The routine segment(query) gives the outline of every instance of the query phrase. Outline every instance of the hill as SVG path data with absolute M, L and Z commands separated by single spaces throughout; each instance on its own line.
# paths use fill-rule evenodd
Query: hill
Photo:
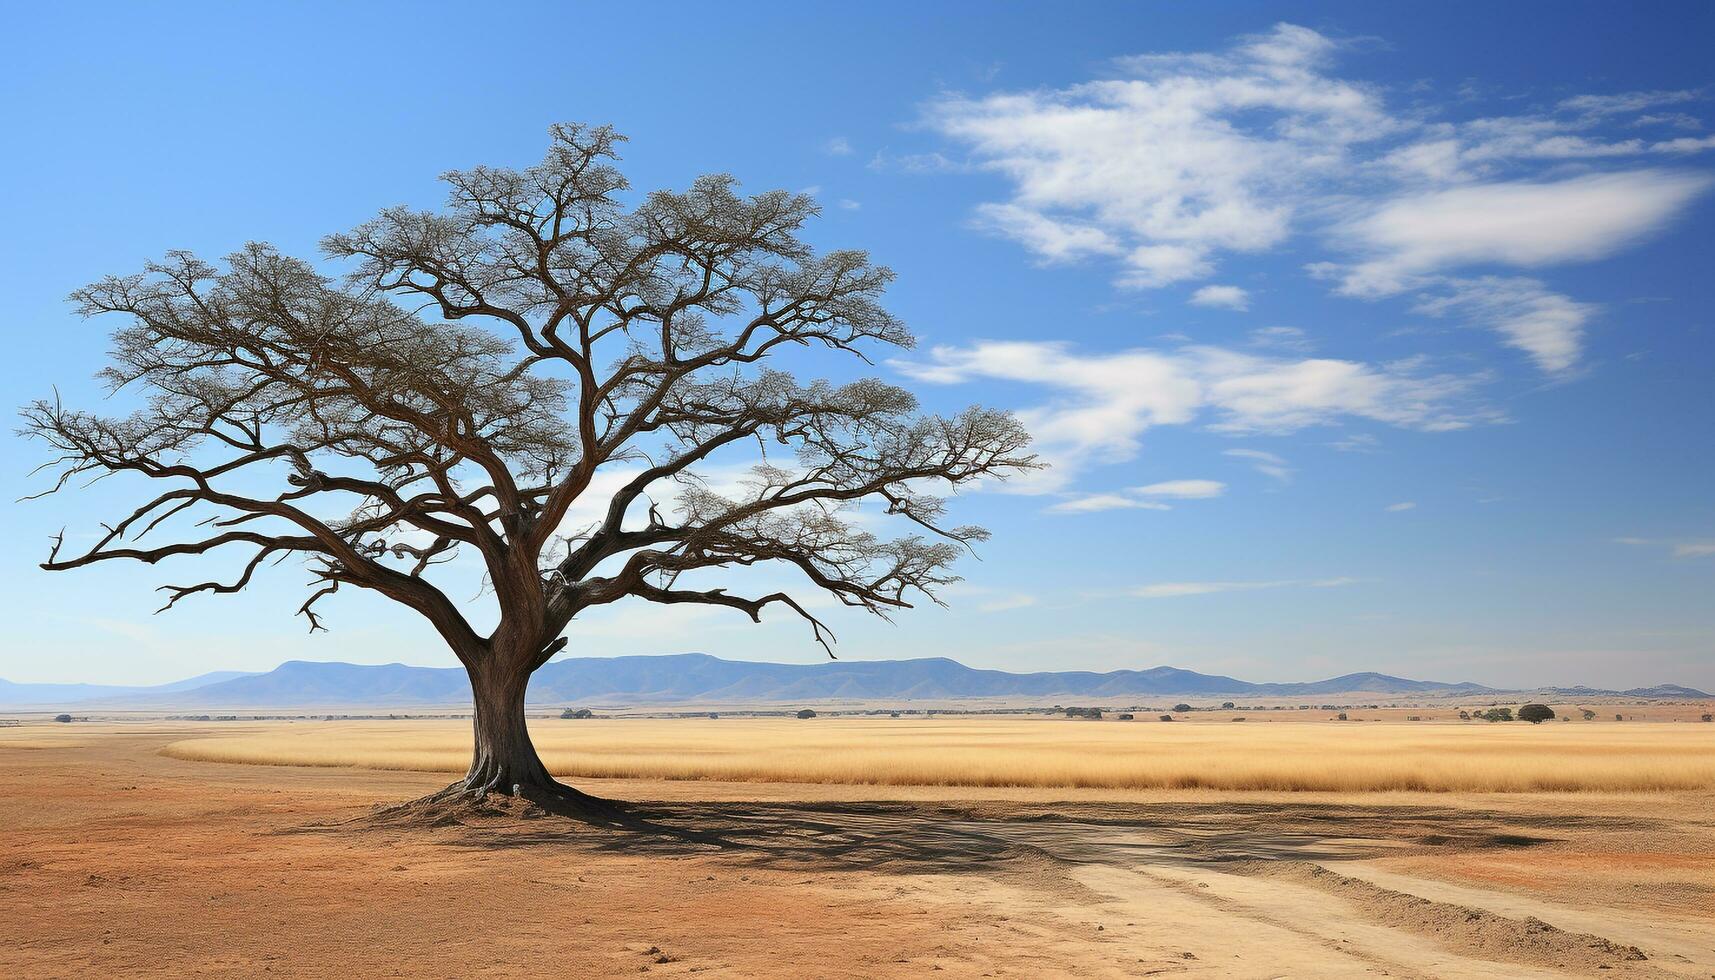
M 159 685 L 141 686 L 106 685 L 82 683 L 18 683 L 0 679 L 0 705 L 17 706 L 71 704 L 86 701 L 138 696 L 161 695 L 191 690 L 237 678 L 253 676 L 254 672 L 236 671 L 213 671 L 179 681 Z
M 1367 671 L 1312 682 L 1258 683 L 1170 667 L 1105 672 L 1077 671 L 1020 673 L 972 668 L 947 658 L 863 662 L 851 661 L 787 664 L 730 661 L 703 654 L 562 659 L 545 665 L 532 680 L 528 698 L 534 704 L 714 701 L 795 702 L 842 700 L 1007 698 L 1060 699 L 1105 702 L 1152 697 L 1319 697 L 1354 694 L 1491 695 L 1505 692 L 1474 683 L 1415 680 Z M 245 708 L 353 705 L 462 705 L 469 699 L 468 684 L 463 669 L 291 661 L 263 674 L 220 672 L 152 688 L 105 687 L 100 685 L 0 685 L 0 705 L 98 704 L 118 708 Z M 1701 692 L 1672 684 L 1621 692 L 1582 688 L 1542 689 L 1544 693 L 1672 698 L 1707 697 Z

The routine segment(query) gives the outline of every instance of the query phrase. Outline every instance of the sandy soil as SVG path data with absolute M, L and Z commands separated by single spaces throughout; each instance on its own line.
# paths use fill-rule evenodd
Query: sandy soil
M 1300 794 L 1166 793 L 588 781 L 585 790 L 636 802 L 622 826 L 592 826 L 520 806 L 495 806 L 443 827 L 401 827 L 373 817 L 377 807 L 427 793 L 446 781 L 434 774 L 230 765 L 163 758 L 159 747 L 186 735 L 185 727 L 161 722 L 9 740 L 0 750 L 0 976 L 373 976 L 658 975 L 872 977 L 942 972 L 954 976 L 1493 977 L 1715 977 L 1715 794 Z

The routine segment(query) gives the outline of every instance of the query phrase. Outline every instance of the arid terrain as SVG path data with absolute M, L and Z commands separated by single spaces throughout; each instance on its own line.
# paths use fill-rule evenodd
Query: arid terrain
M 45 722 L 0 729 L 0 976 L 366 976 L 657 975 L 871 977 L 943 972 L 947 976 L 1532 977 L 1715 977 L 1715 726 L 1687 723 L 1502 725 L 1159 725 L 947 718 L 881 719 L 752 720 L 540 723 L 544 754 L 557 770 L 577 771 L 578 748 L 612 773 L 626 744 L 637 747 L 631 771 L 654 778 L 575 778 L 580 788 L 630 804 L 605 824 L 582 823 L 510 802 L 424 819 L 380 810 L 445 786 L 447 773 L 396 768 L 408 742 L 426 745 L 428 769 L 458 753 L 456 722 Z M 1040 779 L 1029 785 L 932 785 L 874 777 L 889 745 L 927 781 L 956 763 L 989 765 L 978 749 L 990 744 L 1051 775 L 1078 771 L 1065 760 L 1116 752 L 1117 738 L 1144 739 L 1134 769 L 1157 753 L 1235 775 L 1237 754 L 1264 771 L 1275 742 L 1281 770 L 1346 772 L 1410 771 L 1415 757 L 1450 781 L 1440 790 L 1257 791 Z M 1649 790 L 1592 776 L 1589 788 L 1500 792 L 1460 787 L 1454 777 L 1520 787 L 1554 769 L 1570 787 L 1577 773 L 1662 772 Z M 680 771 L 661 769 L 678 738 Z

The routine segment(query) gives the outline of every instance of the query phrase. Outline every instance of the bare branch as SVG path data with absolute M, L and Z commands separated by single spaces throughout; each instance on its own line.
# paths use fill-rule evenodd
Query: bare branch
M 437 212 L 395 208 L 322 243 L 327 256 L 351 263 L 342 281 L 262 244 L 249 245 L 217 264 L 177 251 L 131 275 L 106 278 L 73 294 L 81 313 L 121 319 L 105 381 L 138 394 L 141 407 L 121 418 L 68 410 L 56 398 L 24 408 L 24 431 L 50 447 L 51 492 L 116 473 L 161 487 L 76 557 L 62 557 L 63 531 L 43 567 L 59 571 L 117 558 L 153 562 L 241 544 L 257 549 L 234 580 L 162 587 L 169 600 L 242 590 L 265 559 L 306 558 L 316 589 L 298 611 L 319 631 L 318 602 L 345 584 L 379 593 L 424 614 L 468 665 L 498 661 L 529 672 L 566 645 L 560 634 L 580 609 L 628 598 L 731 606 L 757 618 L 766 605 L 783 604 L 811 623 L 814 640 L 828 648 L 833 634 L 785 591 L 755 599 L 674 585 L 680 576 L 773 564 L 848 606 L 886 616 L 956 580 L 950 564 L 987 533 L 947 521 L 945 495 L 1037 465 L 1022 427 L 1007 413 L 974 409 L 948 419 L 921 415 L 911 393 L 877 380 L 802 383 L 772 366 L 792 350 L 811 346 L 868 360 L 872 349 L 911 346 L 912 334 L 881 303 L 893 274 L 858 251 L 815 252 L 799 236 L 819 208 L 809 196 L 776 191 L 745 197 L 725 174 L 633 199 L 615 160 L 622 138 L 607 127 L 555 126 L 546 158 L 523 170 L 481 166 L 444 175 L 450 197 Z M 478 553 L 501 616 L 492 634 L 480 637 L 435 583 L 462 546 Z M 752 443 L 766 455 L 742 493 L 718 492 L 698 480 L 697 469 Z M 867 500 L 919 532 L 888 541 L 848 518 Z M 608 474 L 639 467 L 596 504 L 600 517 L 581 530 L 566 526 Z M 144 547 L 137 539 L 191 523 L 214 534 Z

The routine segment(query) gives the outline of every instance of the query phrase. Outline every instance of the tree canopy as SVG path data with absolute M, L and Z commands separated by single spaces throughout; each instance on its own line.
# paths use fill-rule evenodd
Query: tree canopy
M 62 533 L 43 567 L 58 571 L 121 558 L 143 561 L 238 550 L 248 557 L 234 577 L 164 587 L 167 607 L 196 593 L 235 593 L 269 560 L 303 559 L 314 579 L 299 612 L 318 630 L 318 602 L 343 586 L 375 591 L 424 615 L 473 675 L 481 715 L 485 683 L 523 690 L 523 678 L 568 643 L 562 634 L 579 612 L 628 598 L 729 607 L 757 620 L 773 604 L 799 614 L 825 647 L 832 635 L 810 608 L 786 589 L 745 596 L 707 573 L 767 564 L 790 568 L 809 589 L 884 617 L 956 580 L 949 565 L 987 532 L 947 520 L 948 492 L 1036 465 L 1025 432 L 1009 413 L 976 407 L 947 418 L 922 414 L 912 393 L 877 379 L 802 382 L 773 365 L 781 354 L 810 347 L 851 355 L 912 345 L 912 335 L 880 302 L 893 274 L 857 250 L 814 251 L 799 235 L 819 209 L 810 196 L 775 191 L 744 197 L 728 175 L 634 198 L 616 164 L 621 137 L 608 128 L 556 125 L 544 161 L 521 170 L 480 166 L 443 175 L 451 194 L 436 212 L 396 207 L 322 245 L 343 276 L 264 244 L 249 244 L 218 264 L 178 251 L 134 274 L 105 278 L 73 294 L 81 313 L 121 317 L 104 379 L 111 389 L 141 391 L 142 407 L 114 418 L 41 400 L 23 409 L 25 431 L 54 448 L 55 491 L 81 477 L 130 473 L 156 488 L 84 550 L 69 555 Z M 433 578 L 460 551 L 478 556 L 498 610 L 498 625 L 480 632 Z M 701 479 L 698 465 L 747 444 L 757 461 L 737 488 Z M 864 500 L 904 522 L 911 533 L 883 538 L 850 514 Z

